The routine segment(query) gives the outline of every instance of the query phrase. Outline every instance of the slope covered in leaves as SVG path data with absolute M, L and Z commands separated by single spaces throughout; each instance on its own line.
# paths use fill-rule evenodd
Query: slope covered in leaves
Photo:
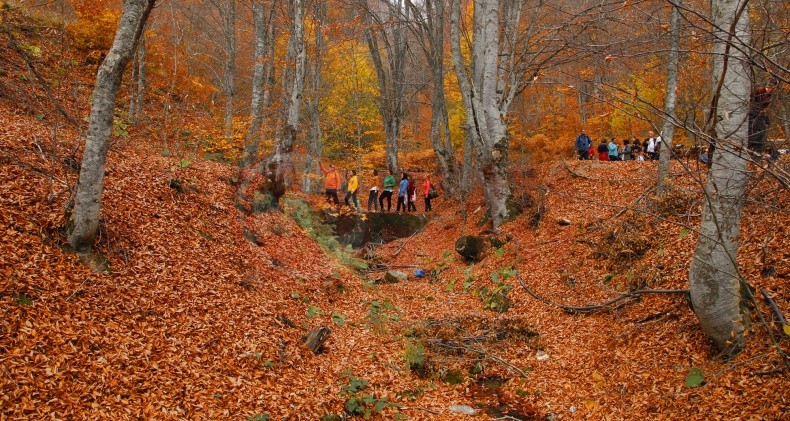
M 682 295 L 648 295 L 615 309 L 588 315 L 569 314 L 556 306 L 602 303 L 631 288 L 684 289 L 699 222 L 702 172 L 691 162 L 688 174 L 676 162 L 674 184 L 678 188 L 666 199 L 653 199 L 656 164 L 578 162 L 543 165 L 532 173 L 513 168 L 515 191 L 529 193 L 539 205 L 503 227 L 511 240 L 474 265 L 460 261 L 452 248 L 459 235 L 481 233 L 482 200 L 476 192 L 462 204 L 439 199 L 429 225 L 416 235 L 376 248 L 372 263 L 406 270 L 425 269 L 430 276 L 393 284 L 371 285 L 382 272 L 354 273 L 332 260 L 294 221 L 277 211 L 248 216 L 237 209 L 236 168 L 187 155 L 169 156 L 147 135 L 148 127 L 129 127 L 129 136 L 115 138 L 109 154 L 98 251 L 109 260 L 110 273 L 94 272 L 63 248 L 64 217 L 75 181 L 80 138 L 74 129 L 52 129 L 54 109 L 18 57 L 0 84 L 17 96 L 0 102 L 0 335 L 0 419 L 265 419 L 318 419 L 362 407 L 381 419 L 464 419 L 471 408 L 482 418 L 551 419 L 787 419 L 787 375 L 768 333 L 786 353 L 789 344 L 773 324 L 764 326 L 757 315 L 746 353 L 730 363 L 717 359 Z M 739 259 L 746 281 L 771 291 L 784 314 L 789 314 L 788 193 L 758 170 L 746 204 Z M 68 110 L 85 109 L 91 72 L 86 68 L 76 91 L 60 84 L 52 93 Z M 302 346 L 302 336 L 318 325 L 333 329 L 323 353 L 315 355 Z M 496 290 L 505 294 L 511 305 L 505 314 L 486 310 L 482 296 Z M 685 384 L 693 367 L 701 370 L 705 384 L 692 388 Z M 770 322 L 771 312 L 759 299 L 758 311 Z M 54 77 L 39 60 L 40 70 L 50 82 Z

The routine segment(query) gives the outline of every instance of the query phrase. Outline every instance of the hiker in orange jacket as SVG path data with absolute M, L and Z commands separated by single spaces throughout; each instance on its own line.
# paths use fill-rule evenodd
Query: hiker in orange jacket
M 329 164 L 328 168 L 324 166 L 322 162 L 319 159 L 319 165 L 321 170 L 325 175 L 325 192 L 327 201 L 339 206 L 340 202 L 337 194 L 341 181 L 340 175 L 336 168 L 333 164 Z

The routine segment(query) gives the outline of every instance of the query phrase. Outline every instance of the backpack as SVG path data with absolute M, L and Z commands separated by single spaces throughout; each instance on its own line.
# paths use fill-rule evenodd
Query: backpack
M 438 197 L 439 194 L 438 193 L 434 186 L 434 185 L 431 184 L 429 188 L 428 197 L 429 199 L 433 199 Z

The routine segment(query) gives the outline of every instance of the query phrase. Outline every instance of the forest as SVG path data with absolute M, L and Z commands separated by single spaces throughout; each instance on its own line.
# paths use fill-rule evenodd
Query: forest
M 773 0 L 0 0 L 0 397 L 0 419 L 240 419 L 244 420 L 449 419 L 543 420 L 580 419 L 730 419 L 775 420 L 790 418 L 790 70 L 790 2 Z

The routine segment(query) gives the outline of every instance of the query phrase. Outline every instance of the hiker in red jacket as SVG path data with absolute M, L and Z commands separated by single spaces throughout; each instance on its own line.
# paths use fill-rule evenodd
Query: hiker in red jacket
M 428 212 L 432 210 L 431 203 L 431 190 L 432 184 L 430 179 L 428 175 L 426 175 L 423 183 L 422 190 L 425 206 L 425 212 Z

